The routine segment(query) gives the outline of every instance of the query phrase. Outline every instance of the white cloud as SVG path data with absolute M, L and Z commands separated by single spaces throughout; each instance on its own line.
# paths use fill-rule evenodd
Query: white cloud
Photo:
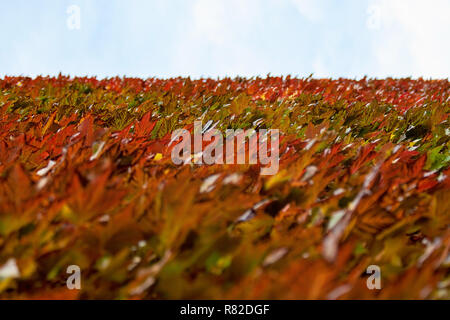
M 214 76 L 220 74 L 221 76 L 252 75 L 264 72 L 264 60 L 261 54 L 254 50 L 249 40 L 252 35 L 257 31 L 256 25 L 260 16 L 260 7 L 257 0 L 214 0 L 196 0 L 193 4 L 191 14 L 192 19 L 186 29 L 182 31 L 173 60 L 173 68 L 179 74 L 190 75 L 194 77 L 205 76 Z
M 217 45 L 224 45 L 230 36 L 230 32 L 227 27 L 226 6 L 226 2 L 221 1 L 200 0 L 195 2 L 193 9 L 193 28 L 191 31 L 193 37 L 204 37 L 205 40 Z
M 315 58 L 313 63 L 313 67 L 314 77 L 320 77 L 318 78 L 326 77 L 330 77 L 331 75 L 327 68 L 326 67 L 321 56 L 317 55 Z
M 322 6 L 323 4 L 323 0 L 291 0 L 297 9 L 303 16 L 312 21 L 315 22 L 322 20 L 324 17 L 324 13 L 325 13 Z
M 419 77 L 447 78 L 450 73 L 450 43 L 448 39 L 450 32 L 450 24 L 448 18 L 450 10 L 450 0 L 432 0 L 428 1 L 414 0 L 376 0 L 371 3 L 379 8 L 380 16 L 380 29 L 373 38 L 372 44 L 379 68 L 378 72 L 384 75 L 408 76 Z

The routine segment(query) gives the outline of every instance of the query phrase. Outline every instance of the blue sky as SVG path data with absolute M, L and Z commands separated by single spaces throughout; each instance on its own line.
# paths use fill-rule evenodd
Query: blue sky
M 190 0 L 13 0 L 0 0 L 0 36 L 2 40 L 0 55 L 0 75 L 56 75 L 60 73 L 79 76 L 88 75 L 102 77 L 118 76 L 155 77 L 189 76 L 196 78 L 203 76 L 213 77 L 240 76 L 290 75 L 307 76 L 312 73 L 317 77 L 342 77 L 359 78 L 365 75 L 370 77 L 405 76 L 432 78 L 448 78 L 450 71 L 450 1 L 446 0 Z M 69 28 L 68 21 L 74 21 L 74 11 L 67 11 L 73 4 L 79 8 L 80 29 Z

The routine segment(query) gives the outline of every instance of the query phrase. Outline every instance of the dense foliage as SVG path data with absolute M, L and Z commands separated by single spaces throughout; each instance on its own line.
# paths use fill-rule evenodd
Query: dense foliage
M 450 88 L 448 80 L 396 79 L 375 80 L 266 78 L 244 79 L 114 79 L 72 78 L 60 76 L 56 78 L 5 77 L 0 83 L 0 298 L 89 299 L 106 298 L 119 299 L 230 298 L 259 299 L 450 298 L 450 124 Z M 191 129 L 194 120 L 212 121 L 220 131 L 229 128 L 277 128 L 281 134 L 279 173 L 262 177 L 258 165 L 174 165 L 171 159 L 171 132 L 179 128 Z M 68 265 L 81 266 L 82 290 L 66 289 Z M 378 265 L 381 270 L 381 290 L 369 290 L 366 285 L 368 265 Z

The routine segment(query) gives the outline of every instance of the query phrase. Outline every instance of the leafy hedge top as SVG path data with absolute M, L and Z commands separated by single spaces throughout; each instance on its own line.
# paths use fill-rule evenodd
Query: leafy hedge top
M 102 80 L 59 76 L 55 78 L 6 77 L 0 80 L 0 298 L 372 298 L 449 298 L 450 201 L 449 102 L 449 81 L 398 79 L 375 80 L 267 78 L 214 80 L 113 78 Z M 218 129 L 236 128 L 273 128 L 281 131 L 280 170 L 275 176 L 260 176 L 258 165 L 174 165 L 170 158 L 170 135 L 177 127 L 191 130 L 194 120 L 213 121 Z M 371 263 L 380 266 L 382 274 L 382 290 L 367 290 L 365 270 Z M 82 271 L 82 290 L 68 290 L 65 285 L 67 265 L 79 265 Z

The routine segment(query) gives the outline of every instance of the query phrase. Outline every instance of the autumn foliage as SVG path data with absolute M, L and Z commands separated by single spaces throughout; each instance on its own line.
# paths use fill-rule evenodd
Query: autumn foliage
M 375 80 L 267 78 L 214 80 L 113 78 L 103 80 L 59 76 L 55 78 L 4 77 L 0 84 L 0 298 L 9 299 L 394 299 L 450 299 L 450 88 L 448 80 L 398 79 Z M 218 130 L 258 128 L 280 129 L 280 170 L 274 176 L 261 176 L 259 165 L 175 165 L 171 160 L 171 132 L 180 128 L 191 130 L 195 120 L 212 121 Z M 82 290 L 69 290 L 66 286 L 68 265 L 78 265 L 82 271 Z M 368 290 L 366 269 L 371 264 L 381 268 L 381 290 Z

